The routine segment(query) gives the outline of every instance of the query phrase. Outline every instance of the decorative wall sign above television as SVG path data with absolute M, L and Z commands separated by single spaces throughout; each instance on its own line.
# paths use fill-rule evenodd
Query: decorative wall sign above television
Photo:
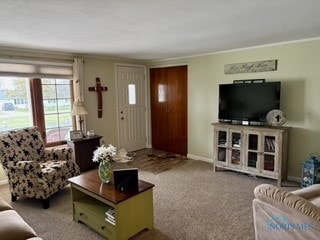
M 229 74 L 246 73 L 263 72 L 272 71 L 276 71 L 277 69 L 277 60 L 266 60 L 264 61 L 260 61 L 243 63 L 227 64 L 223 67 L 225 67 L 224 70 L 225 74 Z
M 236 84 L 241 84 L 256 83 L 265 83 L 265 79 L 248 79 L 244 80 L 233 80 L 233 83 Z

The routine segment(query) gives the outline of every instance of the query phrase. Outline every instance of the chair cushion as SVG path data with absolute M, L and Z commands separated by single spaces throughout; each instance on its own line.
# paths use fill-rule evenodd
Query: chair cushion
M 320 184 L 315 184 L 304 188 L 293 191 L 292 192 L 292 193 L 300 196 L 308 200 L 308 199 L 320 196 Z
M 45 162 L 40 162 L 40 164 L 41 170 L 44 176 L 47 180 L 47 182 L 54 183 L 53 185 L 60 186 L 65 185 L 67 184 L 63 184 L 67 179 L 74 176 L 79 174 L 76 168 L 75 167 L 75 163 L 71 161 L 65 160 L 66 161 L 60 160 L 48 160 Z
M 54 174 L 56 175 L 57 173 L 62 171 L 66 166 L 66 161 L 49 160 L 45 162 L 40 162 L 40 166 L 42 171 L 45 175 L 45 176 L 49 176 L 50 174 Z M 49 177 L 48 179 L 53 179 Z
M 0 226 L 0 232 L 1 240 L 24 240 L 29 238 L 36 237 L 36 234 L 32 228 L 18 215 L 16 211 L 12 210 L 8 210 L 0 212 L 0 219 L 2 219 Z

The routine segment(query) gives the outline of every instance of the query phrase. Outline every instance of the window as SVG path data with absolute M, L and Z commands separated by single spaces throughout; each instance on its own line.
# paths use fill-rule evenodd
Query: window
M 60 144 L 67 138 L 69 130 L 72 130 L 73 122 L 71 114 L 72 98 L 72 81 L 68 79 L 44 78 L 34 78 L 32 79 L 20 77 L 0 77 L 0 103 L 1 107 L 0 116 L 0 131 L 6 131 L 11 129 L 31 126 L 35 125 L 39 127 L 47 146 L 51 146 Z
M 136 85 L 134 84 L 129 84 L 128 87 L 129 103 L 129 105 L 135 105 L 136 103 Z
M 74 124 L 74 120 L 71 114 L 72 85 L 73 69 L 73 61 L 69 59 L 43 58 L 12 55 L 13 56 L 0 55 L 0 131 L 6 131 L 10 129 L 32 126 L 38 126 L 44 141 L 47 146 L 53 146 L 63 143 Z
M 28 103 L 28 99 L 30 98 L 29 83 L 29 79 L 25 78 L 11 77 L 0 77 L 0 103 L 1 107 L 0 118 L 0 131 L 5 131 L 16 128 L 32 126 L 33 125 L 32 114 L 31 109 Z
M 71 101 L 71 93 L 70 89 L 72 89 L 70 84 L 70 80 L 64 79 L 47 79 L 41 79 L 42 91 L 43 98 L 42 100 L 44 112 L 44 119 L 46 134 L 46 141 L 48 144 L 53 142 L 62 141 L 66 139 L 70 130 L 72 130 Z
M 158 87 L 158 102 L 163 103 L 161 102 L 166 102 L 166 93 L 167 95 L 166 85 L 162 84 L 159 84 Z

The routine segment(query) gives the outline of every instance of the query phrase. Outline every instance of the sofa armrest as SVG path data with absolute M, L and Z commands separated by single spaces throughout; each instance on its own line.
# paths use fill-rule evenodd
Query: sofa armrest
M 255 240 L 290 240 L 296 239 L 303 240 L 318 239 L 320 232 L 320 223 L 312 218 L 302 214 L 298 213 L 293 209 L 271 205 L 256 198 L 253 201 L 253 214 L 254 218 Z
M 68 147 L 64 147 L 60 148 L 45 148 L 44 153 L 44 161 L 49 160 L 72 160 L 72 148 Z
M 285 191 L 275 186 L 268 184 L 261 184 L 255 188 L 254 193 L 255 197 L 260 200 L 276 207 L 280 209 L 285 208 L 293 209 L 301 214 L 308 216 L 317 221 L 320 221 L 320 208 L 300 196 L 293 193 Z
M 8 210 L 0 212 L 0 218 L 4 220 L 1 221 L 0 228 L 0 235 L 2 240 L 10 240 L 27 239 L 35 237 L 37 237 L 37 235 L 33 229 L 28 225 L 16 211 L 12 210 Z

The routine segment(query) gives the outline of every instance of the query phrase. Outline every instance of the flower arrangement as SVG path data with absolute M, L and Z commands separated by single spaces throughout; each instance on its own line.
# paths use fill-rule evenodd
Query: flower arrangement
M 114 145 L 109 144 L 109 146 L 107 147 L 104 145 L 101 146 L 96 149 L 93 153 L 93 157 L 92 161 L 95 162 L 101 162 L 105 163 L 113 161 L 112 160 L 113 156 L 115 156 L 117 151 L 116 147 L 112 146 Z

